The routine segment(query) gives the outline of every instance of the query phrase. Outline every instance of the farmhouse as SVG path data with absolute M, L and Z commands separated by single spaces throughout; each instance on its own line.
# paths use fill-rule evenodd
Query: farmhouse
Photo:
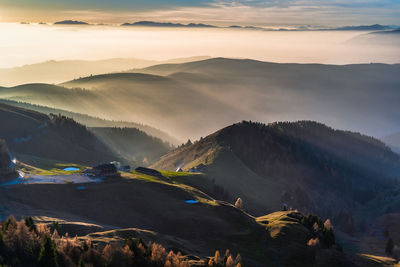
M 115 176 L 119 175 L 119 174 L 115 165 L 113 164 L 103 164 L 93 167 L 91 171 L 92 175 L 99 176 Z

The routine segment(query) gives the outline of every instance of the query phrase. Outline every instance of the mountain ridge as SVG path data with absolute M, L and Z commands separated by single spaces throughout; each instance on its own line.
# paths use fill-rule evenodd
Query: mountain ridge
M 0 99 L 0 102 L 9 105 L 14 106 L 47 114 L 48 115 L 52 113 L 55 114 L 60 114 L 72 118 L 76 121 L 90 128 L 97 127 L 108 127 L 131 128 L 135 128 L 147 133 L 148 135 L 156 137 L 168 142 L 172 145 L 178 145 L 182 143 L 182 142 L 165 132 L 159 129 L 146 125 L 132 122 L 120 121 L 113 121 L 91 116 L 84 114 L 72 112 L 71 111 L 53 108 L 46 106 L 35 105 L 30 103 L 20 102 L 4 99 Z
M 0 86 L 15 86 L 19 84 L 34 83 L 60 83 L 86 76 L 118 72 L 122 72 L 134 68 L 142 68 L 157 64 L 166 63 L 180 63 L 210 58 L 206 56 L 197 56 L 193 57 L 181 58 L 162 60 L 149 60 L 137 58 L 116 58 L 97 60 L 59 60 L 61 61 L 52 60 L 26 65 L 9 68 L 0 68 Z
M 367 133 L 374 136 L 383 136 L 398 129 L 396 117 L 400 116 L 396 100 L 399 92 L 393 88 L 400 86 L 399 72 L 400 65 L 376 64 L 337 65 L 293 64 L 270 63 L 246 59 L 233 59 L 218 58 L 177 65 L 165 65 L 139 70 L 135 69 L 132 73 L 142 73 L 161 76 L 145 80 L 137 78 L 137 74 L 130 74 L 133 79 L 124 79 L 125 74 L 96 75 L 68 82 L 72 88 L 81 88 L 87 90 L 74 90 L 56 87 L 52 90 L 46 86 L 25 86 L 0 90 L 0 97 L 13 100 L 48 106 L 57 105 L 59 108 L 119 121 L 134 121 L 149 125 L 155 125 L 182 140 L 189 138 L 196 139 L 227 125 L 242 119 L 265 122 L 274 121 L 294 121 L 306 119 L 323 122 L 337 128 Z M 167 111 L 170 116 L 165 117 Z
M 206 176 L 215 179 L 215 183 L 227 189 L 234 197 L 239 196 L 248 202 L 248 208 L 257 214 L 264 209 L 277 209 L 285 203 L 306 212 L 312 212 L 328 216 L 330 208 L 328 204 L 321 205 L 317 200 L 321 198 L 328 203 L 337 210 L 350 209 L 352 201 L 363 203 L 373 200 L 375 187 L 389 188 L 396 174 L 400 169 L 400 156 L 394 153 L 382 142 L 373 138 L 354 133 L 332 129 L 322 124 L 308 121 L 301 121 L 294 123 L 275 123 L 266 125 L 261 123 L 243 122 L 226 127 L 192 144 L 185 145 L 169 153 L 152 167 L 164 170 L 173 170 L 179 167 L 187 171 L 200 164 L 205 164 Z M 260 195 L 262 190 L 270 193 L 270 198 Z M 240 179 L 245 179 L 245 184 L 254 186 L 248 189 Z M 271 202 L 275 203 L 273 208 L 268 204 L 267 199 Z M 315 135 L 309 135 L 310 131 L 315 131 Z M 320 194 L 326 194 L 324 199 Z
M 16 107 L 0 103 L 0 120 L 2 124 L 7 124 L 8 127 L 0 129 L 0 137 L 6 140 L 8 147 L 12 152 L 46 158 L 71 162 L 90 164 L 97 164 L 100 162 L 108 161 L 119 158 L 83 126 L 66 117 L 56 115 L 50 116 L 37 112 Z

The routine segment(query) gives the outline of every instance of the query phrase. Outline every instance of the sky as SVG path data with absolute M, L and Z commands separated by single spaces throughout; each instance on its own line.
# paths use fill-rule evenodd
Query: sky
M 400 0 L 174 0 L 170 1 L 162 0 L 0 0 L 0 22 L 51 22 L 68 19 L 82 20 L 93 23 L 119 23 L 146 20 L 181 22 L 204 22 L 222 25 L 235 24 L 264 26 L 279 25 L 315 25 L 334 26 L 372 24 L 378 23 L 396 25 L 400 25 Z

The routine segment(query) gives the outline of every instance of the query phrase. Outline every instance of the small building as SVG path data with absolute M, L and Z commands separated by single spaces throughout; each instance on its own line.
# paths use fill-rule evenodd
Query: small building
M 112 164 L 118 169 L 121 167 L 121 163 L 116 161 L 113 161 L 109 163 Z
M 115 165 L 113 164 L 102 164 L 92 168 L 91 173 L 92 175 L 97 176 L 118 176 L 119 174 L 117 169 Z
M 162 177 L 162 174 L 158 171 L 154 169 L 142 167 L 138 167 L 134 170 L 137 172 L 152 176 L 158 177 Z
M 121 165 L 121 163 L 116 161 L 113 161 L 109 163 L 112 164 L 116 167 L 118 171 L 129 172 L 131 171 L 131 167 L 128 165 Z

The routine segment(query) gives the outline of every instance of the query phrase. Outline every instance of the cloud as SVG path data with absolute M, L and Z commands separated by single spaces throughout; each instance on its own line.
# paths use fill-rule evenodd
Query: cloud
M 381 0 L 377 1 L 373 0 L 344 1 L 340 0 L 294 0 L 272 1 L 249 0 L 233 1 L 220 0 L 212 3 L 204 7 L 184 7 L 166 10 L 162 9 L 136 14 L 142 17 L 151 17 L 155 19 L 167 20 L 171 18 L 178 20 L 190 21 L 194 20 L 211 22 L 230 23 L 237 23 L 261 25 L 272 25 L 276 24 L 281 25 L 303 24 L 332 25 L 367 24 L 379 23 L 388 24 L 400 24 L 400 1 L 396 2 Z
M 25 10 L 24 15 L 32 14 L 36 12 L 37 16 L 50 16 L 61 19 L 69 18 L 84 19 L 94 22 L 114 22 L 118 23 L 143 19 L 150 19 L 166 21 L 199 22 L 234 23 L 265 25 L 282 24 L 310 24 L 337 25 L 383 23 L 390 24 L 400 24 L 400 1 L 396 0 L 199 0 L 173 0 L 169 1 L 161 0 L 56 0 L 37 0 L 33 1 L 29 0 L 0 0 L 0 9 L 8 7 L 14 9 L 14 16 L 18 8 Z M 46 12 L 50 9 L 58 10 L 58 13 Z

